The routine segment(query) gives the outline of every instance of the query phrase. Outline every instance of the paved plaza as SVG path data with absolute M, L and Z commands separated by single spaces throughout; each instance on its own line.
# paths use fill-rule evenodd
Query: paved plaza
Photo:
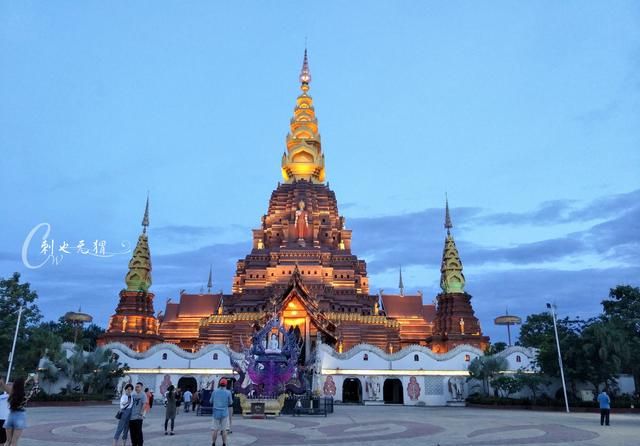
M 608 446 L 637 445 L 640 431 L 640 414 L 613 414 L 611 427 L 600 427 L 598 414 L 588 413 L 570 414 L 547 412 L 492 410 L 468 408 L 438 408 L 391 406 L 336 406 L 334 414 L 327 417 L 300 417 L 282 416 L 274 419 L 254 420 L 235 416 L 233 420 L 233 433 L 230 437 L 229 446 L 260 445 L 422 445 L 426 446 L 489 445 L 604 445 Z M 86 407 L 41 407 L 28 409 L 29 427 L 20 443 L 24 446 L 65 445 L 109 445 L 116 426 L 115 406 L 92 406 Z M 210 417 L 181 412 L 176 419 L 176 436 L 164 436 L 163 429 L 164 408 L 155 406 L 144 422 L 145 445 L 160 445 L 179 444 L 183 446 L 210 445 Z

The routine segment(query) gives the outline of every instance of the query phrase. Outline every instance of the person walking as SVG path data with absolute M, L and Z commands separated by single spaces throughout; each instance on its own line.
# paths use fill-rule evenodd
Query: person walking
M 193 394 L 188 387 L 183 394 L 182 396 L 184 403 L 184 410 L 187 414 L 190 410 L 192 398 Z
M 132 392 L 133 390 L 133 385 L 129 383 L 124 387 L 124 391 L 121 397 L 119 406 L 120 408 L 120 417 L 116 431 L 114 435 L 113 446 L 117 446 L 118 440 L 121 435 L 122 438 L 122 446 L 126 446 L 129 430 L 129 425 L 131 417 L 131 412 L 133 404 Z
M 6 446 L 17 446 L 20 438 L 26 426 L 26 406 L 28 402 L 39 390 L 37 375 L 30 375 L 26 380 L 22 378 L 18 378 L 11 384 L 6 383 L 0 378 L 0 388 L 9 394 L 8 400 L 9 408 L 9 413 L 4 424 L 7 433 Z M 25 386 L 32 382 L 34 383 L 29 393 L 25 391 Z
M 597 399 L 599 403 L 600 411 L 600 420 L 601 426 L 603 425 L 610 426 L 610 398 L 604 389 L 598 396 Z
M 212 407 L 213 422 L 212 423 L 212 446 L 215 446 L 218 433 L 220 431 L 222 438 L 222 445 L 226 446 L 227 442 L 227 431 L 229 428 L 229 407 L 233 405 L 232 395 L 230 391 L 226 389 L 227 381 L 224 377 L 219 382 L 218 388 L 212 393 L 210 400 Z
M 167 429 L 169 420 L 171 423 L 171 430 L 169 435 L 174 435 L 174 428 L 177 406 L 177 399 L 174 385 L 170 385 L 167 390 L 165 394 L 166 409 L 165 410 L 164 435 L 168 435 Z
M 196 413 L 197 415 L 197 407 L 199 403 L 200 395 L 200 391 L 198 391 L 194 393 L 192 397 L 192 411 Z
M 142 425 L 144 417 L 144 408 L 146 401 L 146 396 L 143 390 L 143 384 L 139 382 L 135 384 L 135 391 L 132 395 L 133 405 L 132 403 L 131 416 L 129 426 L 131 441 L 131 446 L 143 446 L 143 436 Z
M 4 428 L 4 424 L 9 414 L 9 402 L 8 404 L 9 395 L 3 388 L 0 397 L 0 446 L 4 446 L 7 440 L 6 429 Z

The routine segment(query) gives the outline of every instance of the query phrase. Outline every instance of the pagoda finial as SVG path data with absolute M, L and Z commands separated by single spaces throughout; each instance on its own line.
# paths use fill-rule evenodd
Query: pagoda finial
M 307 50 L 305 46 L 303 62 L 299 77 L 302 92 L 297 98 L 293 117 L 290 121 L 290 131 L 286 138 L 286 150 L 283 154 L 281 163 L 282 173 L 285 182 L 290 184 L 302 180 L 317 183 L 325 183 L 325 163 L 318 126 L 312 99 L 308 92 L 311 79 Z
M 400 295 L 403 296 L 404 296 L 404 287 L 402 273 L 402 269 L 400 265 L 399 274 L 399 283 Z
M 449 207 L 448 202 L 448 197 L 446 193 L 445 195 L 445 199 L 446 203 L 445 208 L 445 221 L 444 226 L 447 230 L 447 234 L 450 234 L 450 229 L 453 227 L 452 222 L 450 215 Z
M 445 227 L 447 231 L 447 235 L 445 239 L 441 268 L 441 275 L 440 286 L 445 293 L 464 293 L 465 280 L 463 272 L 463 266 L 453 237 L 450 231 L 452 226 L 448 203 L 448 197 L 446 200 L 445 223 Z
M 149 193 L 147 193 L 147 197 L 146 201 L 145 210 L 142 222 L 143 229 L 143 233 L 146 233 L 147 228 L 149 225 Z
M 151 259 L 146 230 L 149 224 L 149 196 L 147 196 L 145 211 L 142 223 L 143 227 L 143 231 L 140 235 L 129 264 L 129 270 L 125 278 L 128 291 L 147 291 L 152 283 L 151 273 L 152 269 Z
M 309 89 L 308 85 L 311 80 L 311 76 L 308 62 L 307 49 L 305 43 L 305 48 L 303 60 L 303 64 L 301 70 L 299 78 L 302 85 L 301 88 L 305 91 Z
M 208 279 L 207 286 L 208 290 L 208 294 L 212 293 L 211 292 L 212 284 L 212 265 L 210 265 L 210 269 Z

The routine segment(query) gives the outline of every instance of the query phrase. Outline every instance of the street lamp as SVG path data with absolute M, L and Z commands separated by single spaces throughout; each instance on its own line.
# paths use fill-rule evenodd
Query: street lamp
M 568 413 L 570 412 L 569 407 L 565 380 L 563 368 L 563 363 L 562 359 L 558 334 L 556 321 L 555 306 L 548 302 L 546 305 L 551 312 L 553 322 L 556 344 L 557 345 L 558 359 L 563 389 L 566 411 Z
M 9 382 L 12 368 L 15 350 L 21 319 L 22 314 L 24 307 L 20 305 L 18 313 L 18 317 L 15 332 L 11 351 L 9 357 L 9 365 L 6 377 L 6 382 Z

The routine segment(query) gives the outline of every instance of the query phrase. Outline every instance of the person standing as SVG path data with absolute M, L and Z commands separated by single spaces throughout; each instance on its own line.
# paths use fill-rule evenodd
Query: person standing
M 174 435 L 174 426 L 177 408 L 177 397 L 175 391 L 175 387 L 172 385 L 170 385 L 167 390 L 165 397 L 166 406 L 165 413 L 164 434 L 168 435 L 167 429 L 168 427 L 168 422 L 171 421 L 171 430 L 170 435 Z
M 117 446 L 118 439 L 122 435 L 122 445 L 126 446 L 127 439 L 129 432 L 129 425 L 131 416 L 131 412 L 133 404 L 132 392 L 133 390 L 133 385 L 129 383 L 124 387 L 124 391 L 121 397 L 119 406 L 121 415 L 118 424 L 114 437 L 113 446 Z
M 190 410 L 192 398 L 193 394 L 188 387 L 183 394 L 182 396 L 184 403 L 184 410 L 187 414 Z
M 6 446 L 17 446 L 23 431 L 26 427 L 26 406 L 28 402 L 39 390 L 37 375 L 30 375 L 26 381 L 22 378 L 18 378 L 11 384 L 7 384 L 0 378 L 0 388 L 9 394 L 8 400 L 9 408 L 9 413 L 4 424 L 7 434 Z M 29 393 L 25 392 L 25 386 L 31 382 L 33 380 L 33 385 Z
M 144 406 L 144 415 L 146 418 L 146 414 L 149 412 L 153 405 L 153 393 L 148 389 L 150 388 L 145 388 L 144 391 L 146 398 L 146 402 Z
M 212 423 L 212 446 L 215 446 L 218 433 L 220 430 L 222 438 L 222 445 L 226 446 L 227 440 L 227 431 L 229 428 L 229 406 L 234 405 L 230 391 L 226 389 L 227 381 L 224 377 L 219 382 L 218 388 L 212 393 L 210 400 L 212 407 L 213 422 Z
M 146 401 L 146 396 L 143 390 L 143 384 L 139 382 L 135 384 L 135 391 L 132 395 L 133 405 L 132 403 L 131 416 L 129 426 L 131 441 L 132 446 L 143 446 L 143 438 L 142 425 L 144 417 L 144 408 Z
M 600 418 L 601 426 L 603 425 L 610 426 L 610 398 L 604 389 L 598 396 L 597 399 L 599 403 L 600 411 Z
M 9 414 L 9 404 L 8 402 L 9 394 L 3 389 L 0 395 L 0 446 L 4 446 L 7 440 L 6 429 L 4 428 L 4 424 Z

